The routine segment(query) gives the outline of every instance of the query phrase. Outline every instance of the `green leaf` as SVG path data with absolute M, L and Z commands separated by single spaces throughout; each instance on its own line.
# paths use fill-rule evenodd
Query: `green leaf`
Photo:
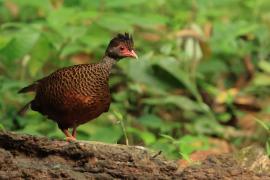
M 183 159 L 189 161 L 187 162 L 191 162 L 190 157 L 189 159 L 189 154 L 186 154 L 182 152 L 180 152 L 181 155 Z
M 41 36 L 34 47 L 33 46 L 32 52 L 30 56 L 31 56 L 31 58 L 28 64 L 29 64 L 29 71 L 32 77 L 35 77 L 39 71 L 40 71 L 44 64 L 45 64 L 46 60 L 48 60 L 49 56 L 52 51 L 51 45 L 47 38 L 46 38 L 43 36 Z
M 113 113 L 116 117 L 118 120 L 122 121 L 123 119 L 123 115 L 119 112 L 117 111 L 113 111 Z
M 105 7 L 110 8 L 128 7 L 142 4 L 148 1 L 146 0 L 129 0 L 124 2 L 121 0 L 105 0 L 101 3 L 104 3 Z
M 90 20 L 96 17 L 97 16 L 97 12 L 92 10 L 86 11 L 82 11 L 78 10 L 80 9 L 63 7 L 58 9 L 51 12 L 47 18 L 47 21 L 48 25 L 58 32 L 60 34 L 66 37 L 72 38 L 74 39 L 73 35 L 74 36 L 81 36 L 84 32 L 81 30 L 86 31 L 86 27 L 85 26 L 79 27 L 80 24 L 83 24 L 84 20 Z
M 127 13 L 122 13 L 119 18 L 124 19 L 128 22 L 134 25 L 136 25 L 143 28 L 147 28 L 151 29 L 158 28 L 161 26 L 163 26 L 168 22 L 168 18 L 167 17 L 160 14 L 152 13 L 148 13 L 143 16 L 139 16 L 135 14 Z
M 200 96 L 195 86 L 190 80 L 188 74 L 184 71 L 182 70 L 179 62 L 172 58 L 168 58 L 159 61 L 155 63 L 173 76 L 180 82 L 196 97 Z
M 153 133 L 145 131 L 140 130 L 135 128 L 129 127 L 128 126 L 127 131 L 129 134 L 133 134 L 141 138 L 146 145 L 149 145 L 155 142 L 156 140 L 156 138 Z
M 122 69 L 128 77 L 137 82 L 142 83 L 147 85 L 147 90 L 158 94 L 163 93 L 164 90 L 167 90 L 171 87 L 165 82 L 163 82 L 156 78 L 156 77 L 153 73 L 152 66 L 154 62 L 153 60 L 152 62 L 153 55 L 151 52 L 150 53 L 143 56 L 140 56 L 139 61 L 123 61 L 117 64 L 122 68 Z M 160 88 L 155 88 L 158 87 Z
M 87 123 L 79 127 L 78 130 L 81 134 L 85 134 L 86 140 L 98 141 L 110 143 L 117 143 L 122 136 L 123 134 L 120 126 L 118 125 L 113 125 L 101 116 L 101 117 L 96 120 L 97 121 Z
M 160 136 L 173 142 L 176 142 L 176 140 L 172 137 L 168 135 L 164 134 L 160 134 Z
M 266 143 L 266 151 L 269 158 L 270 156 L 270 142 L 268 140 Z
M 153 149 L 157 151 L 162 151 L 162 155 L 163 154 L 167 157 L 168 157 L 172 159 L 179 159 L 179 156 L 178 147 L 173 144 L 172 143 L 171 141 L 165 138 L 161 138 L 157 139 L 154 143 L 150 145 L 151 149 Z
M 117 16 L 113 14 L 108 14 L 103 16 L 96 22 L 99 26 L 100 26 L 109 30 L 119 32 L 131 32 L 132 30 L 132 23 L 128 21 L 125 20 L 127 19 L 120 18 Z
M 91 134 L 90 140 L 96 141 L 100 141 L 110 143 L 117 143 L 117 142 L 120 138 L 122 136 L 122 132 L 119 126 L 105 127 L 107 126 L 101 127 L 101 126 L 97 128 L 95 132 Z
M 39 8 L 43 8 L 50 9 L 51 7 L 51 5 L 50 0 L 44 0 L 40 1 L 32 0 L 23 1 L 19 0 L 13 0 L 13 2 L 20 6 L 31 6 Z
M 63 27 L 69 22 L 70 22 L 70 18 L 74 16 L 76 13 L 75 9 L 67 8 L 62 8 L 55 10 L 51 12 L 47 18 L 47 21 L 48 25 L 49 25 L 60 33 Z
M 128 92 L 126 91 L 120 91 L 120 92 L 113 94 L 113 98 L 114 100 L 120 102 L 124 102 L 127 98 L 128 100 Z
M 150 132 L 144 131 L 145 132 L 140 132 L 140 136 L 143 140 L 146 145 L 149 145 L 155 142 L 156 140 L 156 138 L 154 134 Z
M 180 151 L 181 154 L 188 155 L 197 150 L 207 150 L 209 147 L 208 138 L 207 138 L 203 136 L 196 136 L 186 135 L 182 137 L 181 137 L 179 141 L 178 140 Z
M 33 47 L 38 40 L 40 35 L 40 33 L 34 30 L 25 28 L 21 30 L 17 32 L 17 33 L 14 37 L 4 48 L 0 49 L 0 54 L 6 59 L 10 62 L 11 62 L 17 59 L 21 58 L 29 52 Z
M 12 36 L 8 36 L 5 34 L 1 35 L 3 34 L 0 34 L 0 49 L 1 49 L 7 45 L 12 39 Z
M 210 134 L 218 135 L 222 135 L 223 131 L 223 127 L 218 123 L 216 121 L 212 121 L 206 116 L 199 116 L 195 121 L 193 125 L 192 126 L 192 131 L 193 131 L 200 134 L 207 134 L 212 135 Z
M 138 117 L 138 121 L 142 124 L 147 127 L 154 128 L 158 129 L 161 128 L 164 124 L 161 119 L 157 116 L 153 114 L 148 114 L 144 115 L 139 118 Z
M 1 124 L 0 125 L 0 131 L 5 130 L 4 126 Z
M 260 124 L 264 129 L 270 132 L 270 127 L 268 127 L 268 125 L 266 123 L 259 119 L 255 118 L 256 122 Z
M 267 62 L 266 60 L 263 60 L 259 61 L 259 62 L 258 66 L 264 71 L 268 73 L 270 73 L 270 62 Z
M 270 76 L 268 74 L 262 73 L 256 73 L 254 78 L 252 82 L 254 84 L 252 85 L 259 86 L 270 86 Z
M 168 95 L 160 97 L 154 98 L 156 97 L 149 98 L 145 98 L 143 101 L 143 103 L 151 105 L 164 105 L 171 104 L 176 106 L 184 110 L 189 111 L 203 111 L 199 105 L 195 102 L 188 98 L 184 96 Z

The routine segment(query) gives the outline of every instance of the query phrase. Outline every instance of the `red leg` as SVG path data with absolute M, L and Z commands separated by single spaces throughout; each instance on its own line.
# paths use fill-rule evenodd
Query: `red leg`
M 74 125 L 72 132 L 73 139 L 74 137 L 76 139 L 77 132 L 76 131 L 77 127 L 75 126 Z
M 76 141 L 76 137 L 75 139 L 69 132 L 68 129 L 62 129 L 62 130 L 66 137 L 66 140 L 70 142 L 72 141 Z

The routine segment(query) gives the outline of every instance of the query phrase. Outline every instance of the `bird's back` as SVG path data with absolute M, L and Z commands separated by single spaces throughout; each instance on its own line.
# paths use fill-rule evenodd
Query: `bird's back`
M 110 95 L 108 83 L 109 71 L 100 63 L 96 64 L 90 64 L 78 65 L 61 69 L 42 79 L 36 82 L 38 83 L 36 90 L 36 96 L 31 105 L 32 109 L 41 113 L 58 122 L 63 126 L 72 126 L 73 123 L 81 124 L 96 117 L 109 108 L 110 100 Z

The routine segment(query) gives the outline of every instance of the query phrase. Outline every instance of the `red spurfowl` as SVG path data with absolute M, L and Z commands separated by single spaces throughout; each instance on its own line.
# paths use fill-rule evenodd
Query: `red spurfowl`
M 24 106 L 19 112 L 22 116 L 30 106 L 32 110 L 37 111 L 52 120 L 56 122 L 65 135 L 68 141 L 76 140 L 76 128 L 81 124 L 83 124 L 97 117 L 104 112 L 108 111 L 111 101 L 109 86 L 108 81 L 112 66 L 121 59 L 127 57 L 137 58 L 133 45 L 133 39 L 129 34 L 125 33 L 126 34 L 119 34 L 111 40 L 100 63 L 90 64 L 85 64 L 77 65 L 60 69 L 54 72 L 48 76 L 36 81 L 32 84 L 20 90 L 19 93 L 34 92 L 36 93 L 35 98 Z M 68 130 L 68 129 L 73 128 L 71 135 Z

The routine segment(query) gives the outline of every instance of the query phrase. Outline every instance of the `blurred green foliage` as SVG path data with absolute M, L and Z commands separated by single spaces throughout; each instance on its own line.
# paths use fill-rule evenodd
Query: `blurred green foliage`
M 259 123 L 264 130 L 265 130 L 268 135 L 267 140 L 266 138 L 265 149 L 267 154 L 270 158 L 270 124 L 269 122 L 265 122 L 261 120 L 257 119 L 256 118 L 257 123 Z
M 78 132 L 78 139 L 101 141 L 113 143 L 125 143 L 125 133 L 131 145 L 143 145 L 156 150 L 161 150 L 170 157 L 177 158 L 181 156 L 186 157 L 194 151 L 207 149 L 212 146 L 208 138 L 215 137 L 229 141 L 235 145 L 240 147 L 246 137 L 230 136 L 228 132 L 235 131 L 241 131 L 241 127 L 227 125 L 235 118 L 241 118 L 249 112 L 239 109 L 234 103 L 236 96 L 232 93 L 223 93 L 233 88 L 237 88 L 237 94 L 254 97 L 259 101 L 269 102 L 270 87 L 270 64 L 269 60 L 270 40 L 270 2 L 266 0 L 208 0 L 200 1 L 172 0 L 168 1 L 164 0 L 151 1 L 143 0 L 95 0 L 0 0 L 0 122 L 6 129 L 18 131 L 35 135 L 44 135 L 55 138 L 64 138 L 62 134 L 55 124 L 34 111 L 29 111 L 25 117 L 16 117 L 17 110 L 30 100 L 34 95 L 19 95 L 16 91 L 32 82 L 47 75 L 57 69 L 79 63 L 90 63 L 97 62 L 103 54 L 108 42 L 116 33 L 129 32 L 134 35 L 136 51 L 139 56 L 139 60 L 126 59 L 118 63 L 114 70 L 110 81 L 113 100 L 110 112 L 102 115 L 98 119 L 79 127 Z M 247 58 L 253 66 L 252 77 L 245 86 L 237 87 L 237 82 L 248 74 L 245 63 Z M 248 139 L 263 142 L 262 134 L 255 133 Z M 269 113 L 270 106 L 265 102 L 259 112 Z M 215 104 L 217 98 L 222 105 L 223 110 L 216 110 Z M 119 119 L 116 114 L 121 114 L 121 123 Z

